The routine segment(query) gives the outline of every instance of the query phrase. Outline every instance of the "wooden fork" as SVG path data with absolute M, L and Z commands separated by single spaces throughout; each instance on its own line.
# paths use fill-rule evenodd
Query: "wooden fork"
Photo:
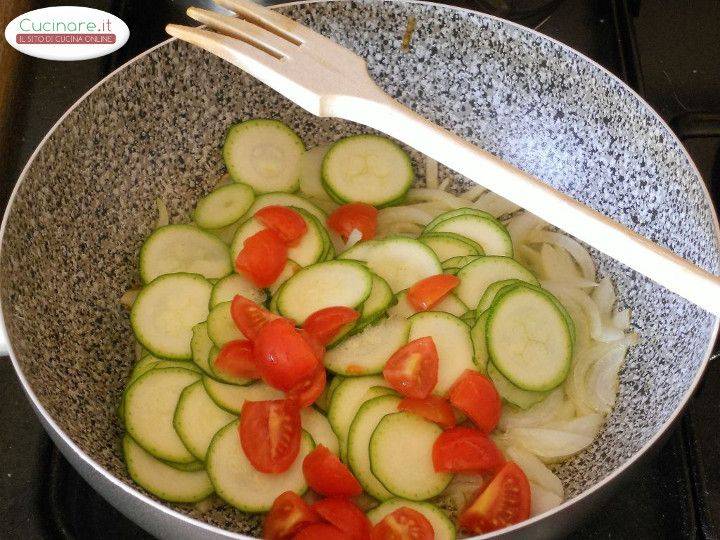
M 537 179 L 420 116 L 393 99 L 377 86 L 369 76 L 364 59 L 316 32 L 276 12 L 246 0 L 216 0 L 218 4 L 235 12 L 236 18 L 197 8 L 187 9 L 188 16 L 216 31 L 171 24 L 166 27 L 169 34 L 205 49 L 247 72 L 311 113 L 323 117 L 337 117 L 369 126 L 401 141 L 603 252 L 720 317 L 720 278 L 706 271 Z

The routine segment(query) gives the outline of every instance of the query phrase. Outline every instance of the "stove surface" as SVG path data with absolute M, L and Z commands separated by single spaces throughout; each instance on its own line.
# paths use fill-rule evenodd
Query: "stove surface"
M 450 3 L 497 14 L 534 28 L 581 51 L 625 80 L 651 103 L 674 128 L 694 158 L 717 203 L 720 167 L 720 2 L 709 0 L 462 0 Z M 718 538 L 720 534 L 720 438 L 720 363 L 711 364 L 696 396 L 666 444 L 631 471 L 612 498 L 572 534 L 572 538 Z M 9 362 L 0 360 L 0 379 L 4 398 L 0 407 L 0 451 L 4 457 L 0 465 L 0 538 L 46 539 L 151 538 L 97 495 L 72 469 L 53 446 L 30 409 Z M 80 62 L 53 62 L 22 58 L 19 97 L 14 104 L 12 145 L 0 162 L 0 200 L 4 206 L 20 171 L 41 138 L 64 111 L 102 76 L 135 55 L 165 38 L 163 24 L 187 21 L 171 0 L 154 1 L 151 8 L 141 0 L 78 0 L 72 3 L 109 11 L 123 18 L 132 29 L 129 43 L 110 57 Z M 36 1 L 27 9 L 66 4 L 62 1 Z

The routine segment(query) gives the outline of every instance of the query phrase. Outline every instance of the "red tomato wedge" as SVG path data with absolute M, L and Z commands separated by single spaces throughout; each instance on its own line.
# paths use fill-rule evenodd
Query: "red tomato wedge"
M 350 203 L 339 207 L 330 215 L 327 221 L 328 227 L 339 234 L 346 241 L 354 229 L 359 230 L 362 236 L 362 240 L 368 240 L 375 237 L 377 228 L 377 218 L 378 210 L 374 207 L 365 203 Z
M 354 504 L 345 498 L 334 497 L 321 500 L 313 504 L 311 508 L 321 516 L 325 520 L 339 529 L 349 537 L 355 540 L 367 540 L 370 538 L 371 524 L 369 520 L 363 512 Z
M 266 540 L 285 540 L 290 538 L 303 527 L 320 521 L 319 517 L 307 504 L 302 498 L 292 491 L 287 491 L 278 496 L 275 500 L 269 512 L 265 517 L 263 525 L 263 538 Z
M 302 529 L 294 536 L 294 540 L 349 540 L 353 538 L 336 527 L 323 523 L 319 523 L 308 526 Z
M 507 462 L 473 503 L 459 516 L 460 528 L 473 534 L 479 534 L 496 530 L 529 519 L 531 506 L 531 495 L 529 482 L 523 471 L 513 462 Z
M 304 329 L 300 329 L 299 332 L 303 338 L 308 343 L 319 362 L 322 362 L 325 352 L 325 348 L 314 336 L 310 334 Z
M 260 378 L 260 374 L 255 363 L 252 342 L 248 340 L 236 340 L 230 342 L 223 346 L 214 360 L 214 367 L 221 372 L 234 377 L 247 378 L 253 379 Z
M 434 540 L 434 530 L 430 522 L 419 512 L 407 507 L 401 507 L 389 514 L 373 527 L 371 535 L 371 540 Z
M 260 330 L 267 322 L 281 318 L 281 317 L 265 309 L 256 303 L 240 295 L 236 295 L 233 299 L 231 305 L 231 315 L 235 324 L 245 337 L 253 341 Z
M 296 211 L 291 208 L 280 206 L 272 205 L 259 209 L 254 216 L 261 224 L 277 233 L 285 243 L 291 246 L 298 244 L 307 231 L 307 224 L 301 215 Z
M 279 318 L 267 323 L 262 327 L 255 338 L 254 345 L 255 360 L 260 373 L 267 384 L 284 391 L 288 391 L 312 375 L 318 366 L 319 361 L 313 348 L 292 323 L 285 319 Z
M 395 352 L 388 360 L 383 371 L 384 377 L 393 388 L 405 397 L 424 399 L 431 393 L 437 382 L 438 365 L 439 361 L 437 351 L 432 338 L 428 337 L 423 337 L 412 341 Z
M 279 473 L 287 470 L 296 458 L 299 452 L 301 440 L 301 421 L 298 407 L 292 402 L 288 400 L 273 400 L 271 401 L 245 402 L 241 411 L 239 427 L 240 442 L 246 456 L 256 470 L 266 473 Z
M 446 400 L 440 397 L 431 395 L 423 399 L 413 398 L 404 398 L 398 406 L 398 410 L 411 412 L 419 415 L 430 421 L 434 422 L 445 428 L 450 428 L 456 425 L 456 418 L 451 406 Z
M 248 277 L 257 287 L 267 287 L 273 284 L 279 276 L 284 268 L 287 261 L 287 246 L 278 233 L 270 229 L 264 229 L 246 239 L 242 249 L 237 256 L 235 263 L 237 271 Z
M 293 400 L 300 408 L 307 407 L 313 404 L 323 392 L 326 384 L 326 372 L 324 366 L 319 365 L 311 376 L 296 385 L 286 392 L 287 399 Z
M 351 324 L 359 318 L 360 313 L 355 310 L 348 307 L 338 306 L 321 309 L 311 314 L 305 321 L 303 325 L 303 329 L 314 336 L 321 344 L 326 345 L 332 341 L 340 332 L 345 327 Z
M 476 429 L 464 427 L 456 427 L 443 432 L 434 443 L 432 454 L 434 467 L 437 472 L 453 472 L 483 473 L 496 471 L 505 461 L 502 454 L 493 441 L 480 431 Z
M 463 412 L 485 433 L 490 433 L 498 423 L 501 412 L 501 399 L 492 382 L 478 372 L 471 370 L 466 370 L 457 380 L 449 391 L 449 397 L 451 404 Z
M 446 297 L 453 289 L 459 285 L 460 281 L 457 276 L 448 274 L 438 274 L 424 279 L 416 283 L 409 288 L 407 295 L 407 299 L 416 311 L 427 311 L 436 305 Z
M 311 453 L 306 456 L 303 462 L 303 473 L 308 484 L 315 492 L 327 496 L 356 496 L 362 494 L 362 487 L 345 464 L 341 462 L 339 458 L 323 445 L 318 445 Z

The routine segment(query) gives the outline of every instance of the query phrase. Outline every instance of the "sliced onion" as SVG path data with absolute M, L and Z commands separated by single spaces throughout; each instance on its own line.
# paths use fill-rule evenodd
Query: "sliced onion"
M 569 420 L 576 417 L 577 413 L 576 407 L 572 400 L 567 397 L 563 401 L 562 405 L 558 409 L 555 416 L 553 417 L 552 421 L 558 421 Z
M 529 236 L 528 241 L 542 243 L 548 243 L 566 250 L 578 264 L 584 277 L 589 280 L 594 280 L 596 276 L 596 267 L 588 250 L 576 240 L 562 233 L 543 230 L 536 230 Z
M 586 377 L 586 384 L 588 395 L 588 400 L 596 411 L 606 414 L 610 412 L 615 402 L 619 385 L 619 373 L 624 361 L 627 347 L 620 347 L 612 351 L 596 362 L 590 369 Z
M 567 420 L 549 422 L 544 427 L 548 429 L 554 429 L 562 431 L 584 435 L 595 438 L 600 430 L 604 421 L 604 416 L 596 413 L 592 413 Z
M 379 229 L 378 234 L 379 237 L 384 237 L 394 235 L 404 235 L 416 237 L 422 232 L 422 227 L 412 223 L 400 222 L 388 225 Z
M 526 243 L 526 239 L 535 229 L 544 225 L 544 222 L 536 216 L 526 211 L 523 211 L 512 217 L 507 223 L 507 228 L 512 238 L 514 243 L 522 244 Z
M 547 463 L 557 461 L 579 453 L 593 442 L 594 437 L 555 429 L 543 428 L 520 427 L 508 431 L 508 435 L 513 442 Z
M 516 212 L 521 207 L 492 192 L 487 192 L 476 200 L 472 207 L 485 211 L 496 217 L 498 217 Z
M 617 328 L 624 331 L 630 327 L 631 319 L 631 313 L 629 309 L 624 309 L 613 314 L 612 320 L 612 324 Z
M 514 461 L 521 468 L 528 478 L 529 481 L 538 485 L 562 499 L 564 496 L 564 488 L 560 479 L 539 459 L 534 455 L 521 448 L 513 446 L 507 449 L 506 454 L 510 460 Z
M 158 214 L 155 227 L 156 229 L 165 226 L 169 225 L 169 216 L 167 207 L 163 200 L 159 198 L 155 200 Z
M 429 157 L 425 156 L 425 171 L 426 187 L 431 188 L 438 188 L 438 181 L 439 169 L 438 162 L 433 159 Z
M 540 254 L 543 274 L 547 279 L 551 278 L 556 281 L 565 282 L 573 281 L 579 278 L 579 272 L 572 260 L 563 250 L 557 249 L 549 243 L 542 244 Z
M 349 249 L 362 240 L 362 232 L 357 229 L 353 229 L 349 235 L 346 243 L 345 243 L 343 251 Z
M 342 253 L 345 249 L 345 243 L 340 236 L 340 235 L 331 229 L 328 228 L 327 231 L 336 253 Z
M 377 217 L 379 227 L 390 225 L 396 223 L 408 223 L 425 225 L 433 219 L 432 215 L 425 211 L 411 206 L 398 206 L 396 207 L 391 207 L 380 210 Z
M 604 277 L 598 282 L 598 286 L 593 291 L 591 297 L 596 304 L 600 313 L 602 318 L 609 318 L 616 300 L 616 295 L 612 284 L 608 277 Z
M 551 420 L 555 415 L 563 401 L 563 388 L 557 388 L 544 399 L 525 410 L 520 409 L 509 405 L 504 405 L 502 411 L 498 426 L 501 430 L 508 431 L 513 428 L 539 426 Z
M 432 201 L 442 203 L 445 207 L 445 209 L 455 209 L 465 207 L 467 206 L 467 201 L 451 193 L 449 193 L 441 189 L 419 188 L 413 188 L 408 191 L 407 200 L 409 202 L 413 202 Z
M 520 262 L 526 266 L 535 274 L 539 274 L 541 270 L 542 265 L 540 253 L 526 245 L 519 245 L 515 252 L 520 259 Z
M 134 288 L 130 289 L 123 294 L 120 299 L 120 304 L 127 309 L 131 309 L 140 291 L 140 288 Z
M 537 516 L 558 506 L 563 503 L 564 498 L 544 488 L 533 482 L 530 482 L 531 494 L 531 516 Z
M 568 281 L 546 280 L 541 280 L 541 285 L 545 288 L 566 286 L 583 289 L 596 287 L 597 283 L 587 279 L 583 278 L 575 278 L 577 279 L 566 280 Z
M 598 307 L 588 294 L 579 289 L 563 286 L 554 286 L 548 289 L 557 296 L 563 293 L 580 305 L 587 318 L 591 336 L 597 341 L 606 342 L 621 340 L 624 336 L 623 332 L 612 326 L 604 327 L 602 321 Z
M 472 201 L 476 200 L 488 191 L 485 187 L 480 185 L 477 185 L 472 187 L 465 192 L 460 195 L 463 199 L 466 199 Z
M 435 501 L 442 507 L 460 510 L 468 506 L 477 496 L 485 484 L 485 481 L 481 475 L 461 474 L 456 474 L 448 486 Z

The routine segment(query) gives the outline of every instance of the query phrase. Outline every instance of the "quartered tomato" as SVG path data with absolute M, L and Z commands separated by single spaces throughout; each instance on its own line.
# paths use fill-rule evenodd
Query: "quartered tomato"
M 307 504 L 302 498 L 292 491 L 287 491 L 278 496 L 275 500 L 269 512 L 265 517 L 263 527 L 263 538 L 266 540 L 285 540 L 290 538 L 302 528 L 310 524 L 321 521 L 319 517 Z
M 240 440 L 243 451 L 254 468 L 261 472 L 268 473 L 279 473 L 287 470 L 295 460 L 299 452 L 301 440 L 301 422 L 299 408 L 290 400 L 272 400 L 270 401 L 245 401 L 241 411 L 239 429 Z
M 345 498 L 333 497 L 316 502 L 310 507 L 323 519 L 336 527 L 351 538 L 355 540 L 367 540 L 370 538 L 371 524 L 369 520 L 363 512 L 354 504 Z
M 378 210 L 372 206 L 365 203 L 350 203 L 339 207 L 330 215 L 327 221 L 328 227 L 335 231 L 346 241 L 353 230 L 359 230 L 362 235 L 362 240 L 367 240 L 371 239 L 375 236 L 377 227 L 377 218 Z
M 438 365 L 439 361 L 437 351 L 432 338 L 428 337 L 423 337 L 412 341 L 395 352 L 388 360 L 383 371 L 384 377 L 393 388 L 404 396 L 423 399 L 431 393 L 437 382 Z
M 329 524 L 323 523 L 319 523 L 310 525 L 302 529 L 294 536 L 294 540 L 351 540 L 352 537 L 339 529 Z
M 398 404 L 398 410 L 412 412 L 440 425 L 442 428 L 449 428 L 455 426 L 456 422 L 455 415 L 449 403 L 444 399 L 440 397 L 431 395 L 423 399 L 413 398 L 405 398 Z
M 319 362 L 321 362 L 325 354 L 325 348 L 323 344 L 316 338 L 305 330 L 301 328 L 299 331 L 300 334 L 305 340 L 311 348 Z
M 471 370 L 466 370 L 458 379 L 451 388 L 449 392 L 450 403 L 467 415 L 483 432 L 490 433 L 498 423 L 501 412 L 501 399 L 492 382 L 478 372 Z
M 312 347 L 290 321 L 282 318 L 278 318 L 265 324 L 256 335 L 254 343 L 254 350 L 255 360 L 262 378 L 267 384 L 284 391 L 288 391 L 301 382 L 311 376 L 319 364 L 316 354 Z
M 500 529 L 510 525 L 529 519 L 531 506 L 531 495 L 529 482 L 523 471 L 513 462 L 507 462 L 478 497 L 459 517 L 459 524 L 462 529 L 473 534 L 480 534 Z
M 319 397 L 325 389 L 326 381 L 326 372 L 324 366 L 319 365 L 314 372 L 309 378 L 305 379 L 286 392 L 287 399 L 294 400 L 300 408 L 307 407 L 313 404 Z
M 429 310 L 445 298 L 453 289 L 459 285 L 460 281 L 457 276 L 448 274 L 438 274 L 424 279 L 416 283 L 408 289 L 407 299 L 416 311 L 425 311 Z
M 267 228 L 276 232 L 286 244 L 292 246 L 297 244 L 307 231 L 307 225 L 301 214 L 289 207 L 272 205 L 260 209 L 255 213 L 254 217 Z
M 251 340 L 254 340 L 260 329 L 268 322 L 282 317 L 265 309 L 256 303 L 240 295 L 236 295 L 233 299 L 231 305 L 231 315 L 235 324 L 245 337 Z
M 503 455 L 491 439 L 477 429 L 462 427 L 456 427 L 445 431 L 438 437 L 434 444 L 432 454 L 434 467 L 437 472 L 451 472 L 484 473 L 497 470 L 504 462 Z
M 252 342 L 248 340 L 236 340 L 230 342 L 223 346 L 214 360 L 214 367 L 221 372 L 234 377 L 255 379 L 260 377 L 260 374 L 255 363 Z
M 344 463 L 327 448 L 320 444 L 309 454 L 305 458 L 303 462 L 303 472 L 309 487 L 319 494 L 327 496 L 356 496 L 362 494 L 362 487 Z
M 347 326 L 353 323 L 359 318 L 360 314 L 352 308 L 340 306 L 335 306 L 322 309 L 313 313 L 307 318 L 303 324 L 303 329 L 315 337 L 318 341 L 324 345 L 329 343 Z
M 401 507 L 389 514 L 373 527 L 371 535 L 371 540 L 434 540 L 434 530 L 428 519 L 419 512 L 407 507 Z
M 257 287 L 267 287 L 273 284 L 282 272 L 287 261 L 287 246 L 278 233 L 270 229 L 265 229 L 256 233 L 245 240 L 242 250 L 238 253 L 235 263 L 237 271 L 248 277 Z

